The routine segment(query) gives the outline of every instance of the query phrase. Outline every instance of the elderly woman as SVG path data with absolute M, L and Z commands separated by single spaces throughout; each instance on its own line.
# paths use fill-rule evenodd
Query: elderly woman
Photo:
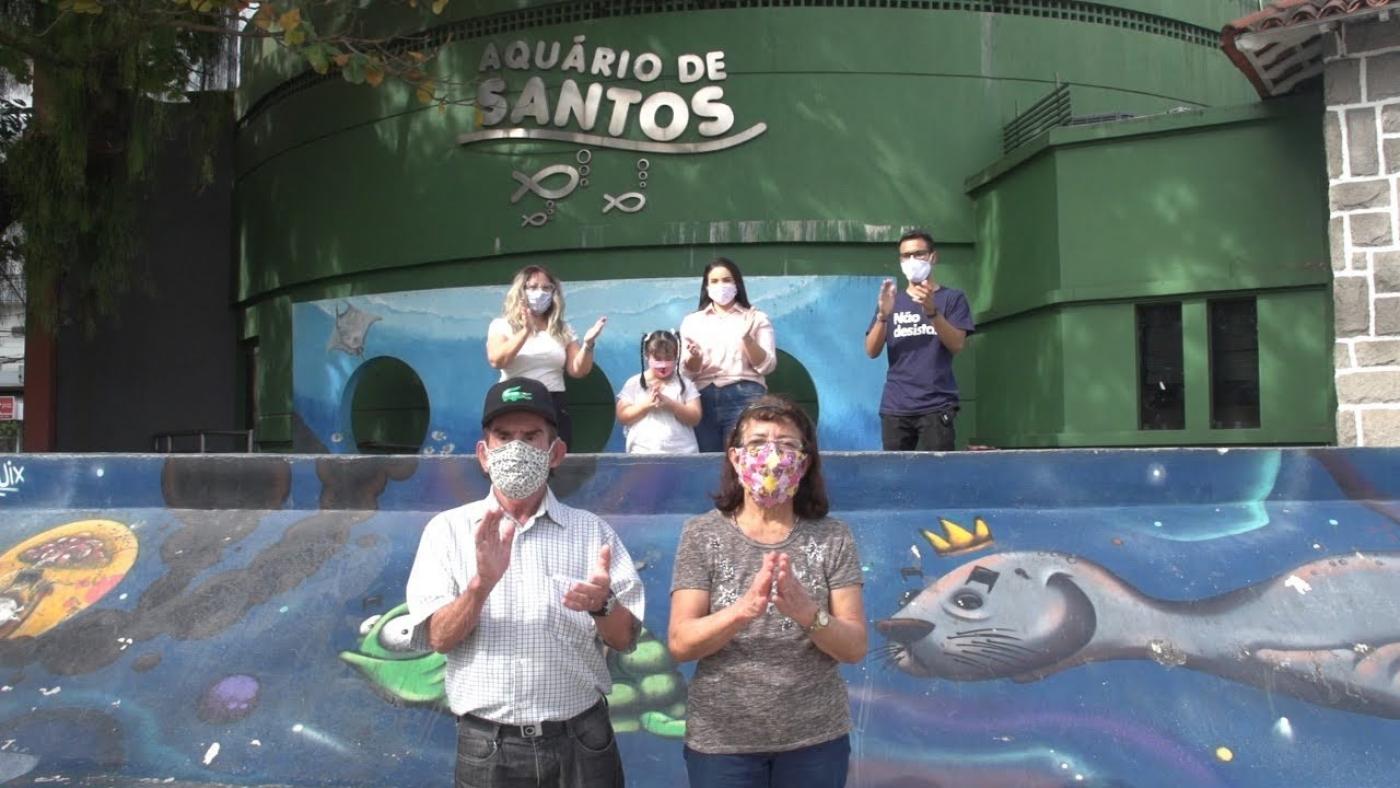
M 684 344 L 683 369 L 700 393 L 702 416 L 695 430 L 700 452 L 720 452 L 744 407 L 767 392 L 766 377 L 777 367 L 774 326 L 766 313 L 751 307 L 741 271 L 732 260 L 720 257 L 708 264 L 703 273 L 697 311 L 685 316 L 679 328 Z
M 685 523 L 674 565 L 668 647 L 676 661 L 700 660 L 689 688 L 685 759 L 691 786 L 788 786 L 804 788 L 843 787 L 847 771 L 851 718 L 846 688 L 837 664 L 860 662 L 867 650 L 867 632 L 862 607 L 862 576 L 857 550 L 848 526 L 830 517 L 813 424 L 803 411 L 785 397 L 764 396 L 744 409 L 729 440 L 715 509 Z
M 557 416 L 558 435 L 566 445 L 572 443 L 572 421 L 567 406 L 564 375 L 575 378 L 585 377 L 592 370 L 594 346 L 607 321 L 606 317 L 600 317 L 579 342 L 564 317 L 565 303 L 561 281 L 543 266 L 530 265 L 520 270 L 515 276 L 505 298 L 502 316 L 492 321 L 488 328 L 486 349 L 488 361 L 492 367 L 501 370 L 500 381 L 515 377 L 527 377 L 542 382 L 551 394 Z

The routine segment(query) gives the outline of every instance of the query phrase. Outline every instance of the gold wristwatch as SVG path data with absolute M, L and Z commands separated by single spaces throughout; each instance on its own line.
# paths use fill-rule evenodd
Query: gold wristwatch
M 819 609 L 811 625 L 805 629 L 810 634 L 815 632 L 828 626 L 831 620 L 829 615 L 826 611 L 819 608 Z

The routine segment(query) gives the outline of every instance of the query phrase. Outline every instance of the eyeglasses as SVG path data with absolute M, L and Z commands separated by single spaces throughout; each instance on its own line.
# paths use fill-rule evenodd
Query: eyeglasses
M 762 439 L 752 439 L 741 446 L 748 453 L 752 454 L 757 452 L 770 443 L 774 445 L 780 450 L 788 452 L 803 452 L 805 449 L 803 442 L 787 439 L 781 439 L 773 441 Z
M 911 257 L 923 260 L 930 260 L 934 254 L 933 250 L 921 250 L 908 253 L 902 253 L 898 255 L 901 259 L 905 257 Z

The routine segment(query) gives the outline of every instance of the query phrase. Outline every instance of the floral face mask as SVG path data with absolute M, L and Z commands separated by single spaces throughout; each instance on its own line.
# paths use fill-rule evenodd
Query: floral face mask
M 488 473 L 494 487 L 511 500 L 526 500 L 546 483 L 549 472 L 550 452 L 533 446 L 521 440 L 514 440 L 488 451 Z
M 784 504 L 795 495 L 807 469 L 808 457 L 804 451 L 778 442 L 757 442 L 735 449 L 739 479 L 749 491 L 755 503 L 764 508 L 770 508 Z

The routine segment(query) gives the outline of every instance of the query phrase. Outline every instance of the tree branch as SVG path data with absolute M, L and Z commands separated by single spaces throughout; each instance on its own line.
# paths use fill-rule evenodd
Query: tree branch
M 61 56 L 51 49 L 45 46 L 36 38 L 16 32 L 8 26 L 0 24 L 0 47 L 8 47 L 26 55 L 37 62 L 53 66 L 70 67 L 80 66 L 78 62 Z

